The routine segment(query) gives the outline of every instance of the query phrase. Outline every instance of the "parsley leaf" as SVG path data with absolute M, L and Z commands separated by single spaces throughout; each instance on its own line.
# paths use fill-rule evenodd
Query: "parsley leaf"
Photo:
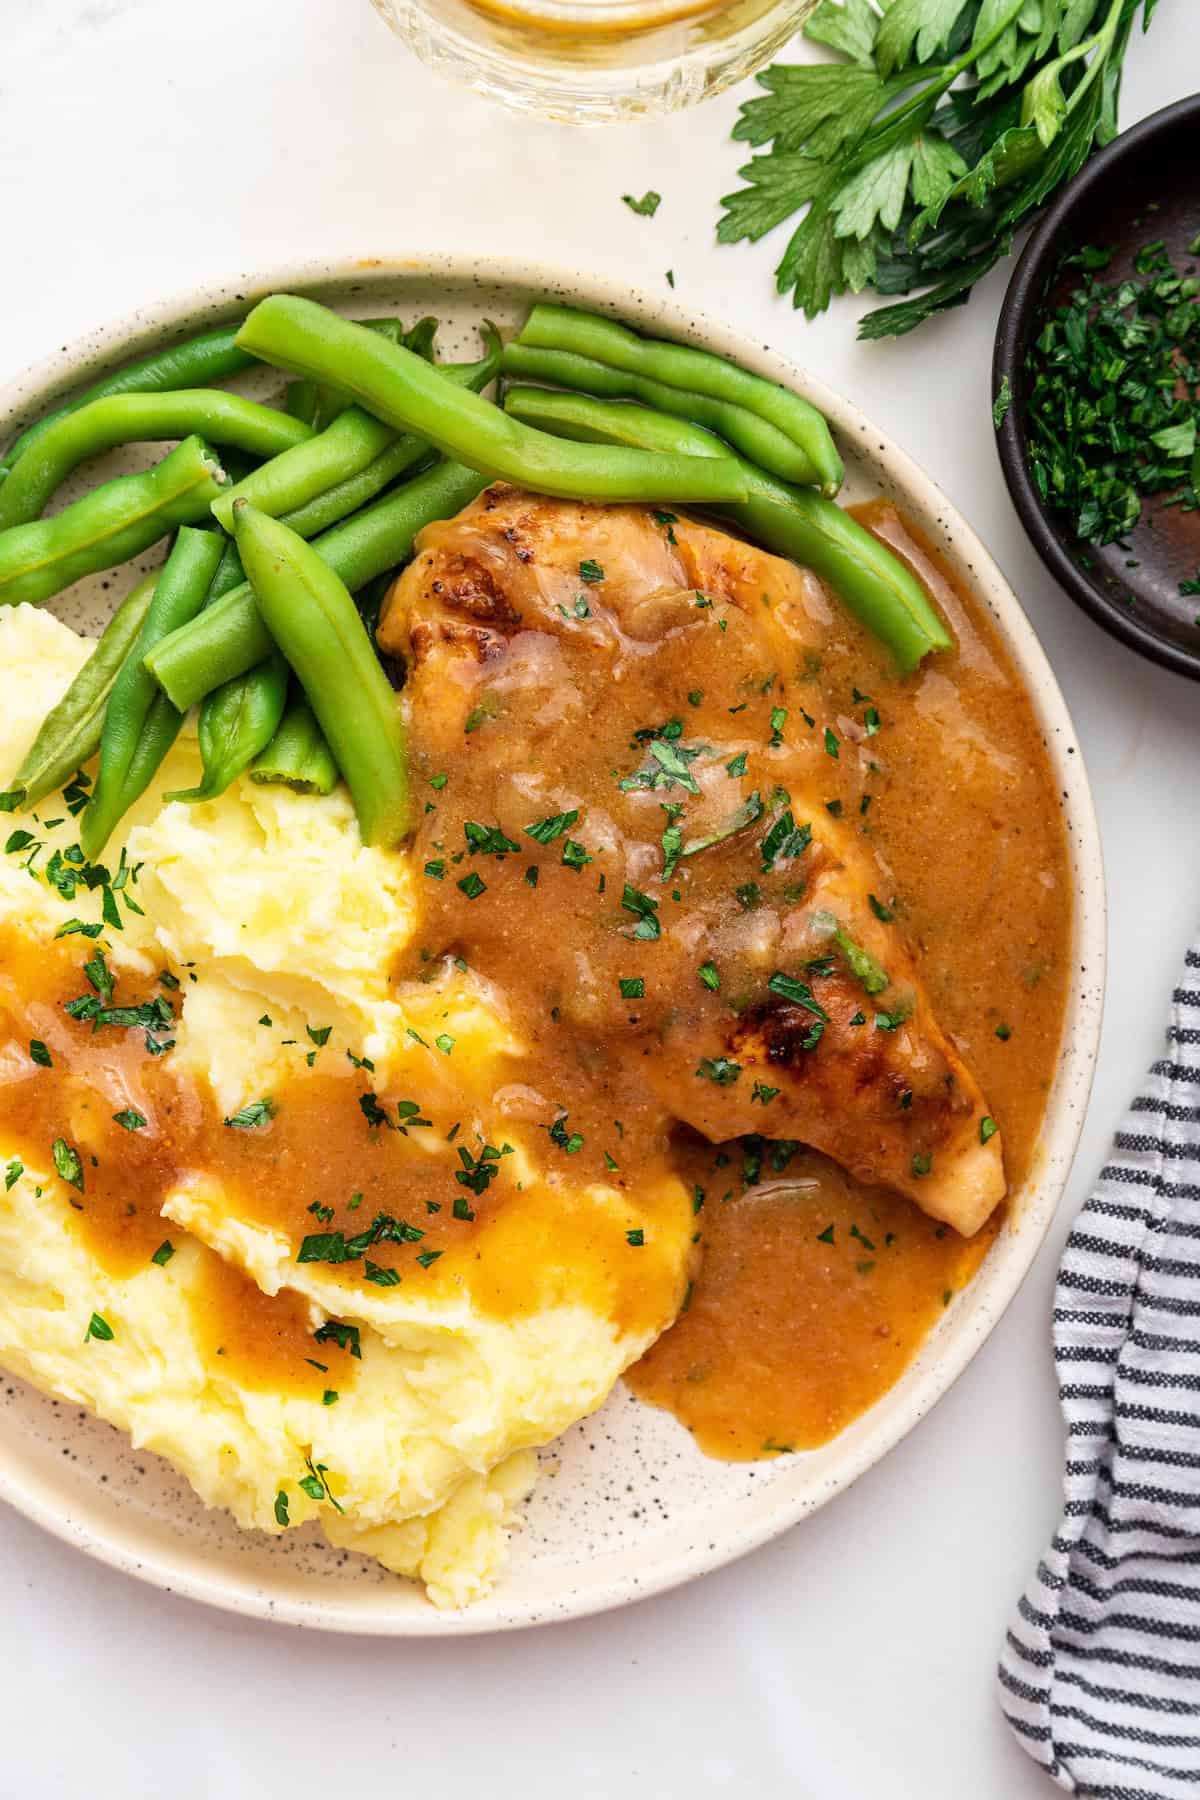
M 743 103 L 733 136 L 761 152 L 739 171 L 745 185 L 725 197 L 717 235 L 721 242 L 756 241 L 788 219 L 796 221 L 776 271 L 776 286 L 811 317 L 825 308 L 835 294 L 871 287 L 882 296 L 916 296 L 867 315 L 859 335 L 870 338 L 903 333 L 968 297 L 971 286 L 1010 250 L 1015 229 L 1115 134 L 1121 69 L 1138 12 L 1148 27 L 1154 0 L 893 0 L 823 0 L 805 30 L 842 60 L 802 66 L 776 64 L 757 75 L 763 93 Z
M 234 1114 L 225 1118 L 223 1122 L 226 1127 L 249 1130 L 263 1127 L 275 1117 L 277 1109 L 273 1100 L 268 1097 L 247 1104 Z

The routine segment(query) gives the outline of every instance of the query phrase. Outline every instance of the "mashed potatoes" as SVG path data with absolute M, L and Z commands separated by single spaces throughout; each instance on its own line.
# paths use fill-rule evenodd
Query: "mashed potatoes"
M 593 1408 L 677 1310 L 687 1278 L 692 1204 L 674 1178 L 638 1198 L 602 1183 L 539 1178 L 528 1157 L 530 1125 L 506 1124 L 506 1179 L 522 1203 L 459 1251 L 448 1251 L 426 1281 L 367 1286 L 320 1262 L 298 1264 L 286 1234 L 239 1205 L 212 1170 L 189 1165 L 162 1200 L 163 1257 L 98 1255 L 86 1234 L 91 1135 L 122 1109 L 122 1073 L 114 1060 L 78 1091 L 62 1130 L 82 1156 L 78 1183 L 44 1141 L 29 1143 L 12 1108 L 0 1136 L 0 1158 L 13 1178 L 0 1197 L 0 1360 L 44 1389 L 85 1405 L 177 1464 L 208 1504 L 228 1507 L 241 1525 L 278 1532 L 317 1517 L 330 1539 L 423 1580 L 435 1603 L 460 1606 L 487 1589 L 502 1558 L 506 1531 L 534 1476 L 531 1451 Z M 462 1115 L 464 1142 L 485 1139 L 496 1088 L 511 1081 L 523 1047 L 489 986 L 449 961 L 422 983 L 395 984 L 389 971 L 414 922 L 413 875 L 404 857 L 362 847 L 347 796 L 316 799 L 242 782 L 216 803 L 162 806 L 163 791 L 193 785 L 199 770 L 194 738 L 184 735 L 104 856 L 138 871 L 117 900 L 122 928 L 102 935 L 117 980 L 150 983 L 165 966 L 179 971 L 172 1076 L 202 1085 L 229 1115 L 262 1094 L 302 1093 L 307 1069 L 369 1065 L 379 1093 L 418 1090 L 432 1117 Z M 0 858 L 0 926 L 11 948 L 0 968 L 0 1081 L 36 1081 L 27 1046 L 36 1031 L 56 1060 L 62 1005 L 37 1013 L 35 969 L 67 954 L 81 965 L 97 940 L 54 936 L 69 919 L 101 923 L 100 891 L 81 889 L 69 900 L 42 872 L 76 842 L 76 822 L 56 794 L 8 826 L 23 849 Z M 0 717 L 0 769 L 12 770 L 90 647 L 49 616 L 23 606 L 0 615 L 5 704 Z M 265 1350 L 230 1355 L 212 1318 L 241 1282 Z M 290 1334 L 310 1353 L 305 1379 L 273 1380 L 270 1347 Z M 582 1281 L 577 1269 L 601 1244 L 604 1279 Z M 616 1263 L 607 1246 L 643 1240 L 645 1254 Z M 496 1303 L 517 1285 L 520 1303 Z

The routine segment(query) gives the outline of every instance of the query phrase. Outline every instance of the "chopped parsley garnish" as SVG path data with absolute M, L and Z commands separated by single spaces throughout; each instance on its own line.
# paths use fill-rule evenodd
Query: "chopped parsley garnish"
M 421 1267 L 427 1269 L 431 1267 L 433 1263 L 441 1257 L 443 1253 L 441 1250 L 430 1250 L 417 1254 L 416 1261 Z
M 808 984 L 782 972 L 776 972 L 770 978 L 767 985 L 770 992 L 783 999 L 810 1012 L 823 1023 L 829 1023 L 829 1015 L 814 997 Z
M 699 794 L 700 788 L 688 765 L 702 753 L 700 748 L 688 748 L 664 736 L 653 736 L 647 742 L 646 747 L 657 768 L 642 768 L 633 775 L 621 778 L 618 784 L 623 792 L 645 789 L 667 789 L 676 784 L 692 794 Z
M 464 822 L 464 832 L 469 850 L 473 854 L 501 856 L 516 852 L 520 847 L 510 839 L 499 826 L 485 826 L 469 820 Z
M 933 1159 L 932 1153 L 926 1152 L 913 1154 L 911 1165 L 911 1171 L 914 1178 L 923 1178 L 931 1172 Z
M 4 1186 L 6 1191 L 11 1191 L 24 1173 L 24 1167 L 19 1158 L 12 1158 L 6 1165 Z
M 797 827 L 791 809 L 785 809 L 776 819 L 761 844 L 762 872 L 768 872 L 780 861 L 793 860 L 805 852 L 813 839 L 811 825 L 806 822 Z
M 993 1136 L 997 1134 L 998 1127 L 994 1119 L 986 1115 L 980 1122 L 980 1144 L 987 1144 Z
M 474 1221 L 476 1216 L 465 1196 L 460 1195 L 454 1198 L 452 1206 L 452 1216 L 457 1220 L 469 1222 Z
M 1172 266 L 1162 241 L 1144 246 L 1134 259 L 1134 275 L 1113 283 L 1099 279 L 1112 254 L 1087 246 L 1069 260 L 1084 270 L 1079 283 L 1044 321 L 1028 355 L 1025 458 L 1040 499 L 1068 514 L 1079 537 L 1100 544 L 1123 540 L 1143 516 L 1143 500 L 1159 495 L 1191 512 L 1200 506 L 1200 458 L 1197 454 L 1200 369 L 1200 284 Z
M 578 808 L 548 817 L 524 827 L 524 834 L 543 845 L 548 845 L 566 832 L 577 820 L 579 816 Z
M 456 885 L 469 900 L 474 900 L 486 891 L 486 884 L 476 872 L 472 871 L 466 876 L 457 881 Z
M 817 1241 L 833 1245 L 835 1242 L 835 1228 L 833 1223 L 830 1223 L 823 1231 L 817 1234 Z
M 669 803 L 660 803 L 667 820 L 660 838 L 663 855 L 662 879 L 665 881 L 671 877 L 683 853 L 682 828 L 678 822 L 682 809 L 681 804 Z
M 324 1464 L 314 1465 L 310 1455 L 305 1460 L 308 1474 L 297 1483 L 309 1497 L 316 1501 L 327 1499 L 340 1514 L 344 1510 L 334 1496 L 328 1482 L 328 1467 Z
M 82 1193 L 84 1189 L 84 1178 L 82 1162 L 78 1151 L 63 1138 L 55 1138 L 52 1148 L 53 1160 L 59 1177 Z
M 770 1103 L 781 1092 L 780 1088 L 770 1086 L 755 1080 L 751 1096 L 751 1104 L 757 1102 L 764 1106 Z
M 577 1132 L 567 1133 L 566 1126 L 567 1114 L 561 1114 L 548 1129 L 550 1139 L 568 1155 L 577 1154 L 584 1146 L 585 1140 L 583 1135 Z
M 331 1026 L 315 1028 L 310 1025 L 306 1025 L 306 1033 L 309 1039 L 315 1046 L 322 1047 L 327 1044 L 332 1030 Z
M 526 870 L 523 878 L 526 885 L 531 888 L 535 888 L 538 886 L 540 870 L 536 865 L 530 865 Z
M 443 1033 L 434 1038 L 435 1047 L 443 1054 L 449 1057 L 457 1041 L 453 1036 L 447 1033 Z
M 328 1320 L 314 1332 L 314 1341 L 321 1344 L 333 1341 L 341 1350 L 348 1350 L 352 1357 L 361 1360 L 360 1328 L 334 1320 Z
M 1003 377 L 992 408 L 993 425 L 995 429 L 999 430 L 1011 407 L 1013 397 L 1009 377 L 1006 372 Z
M 366 1258 L 364 1262 L 364 1278 L 372 1283 L 381 1287 L 392 1287 L 400 1284 L 401 1278 L 399 1272 L 392 1268 L 376 1264 L 372 1259 Z
M 830 727 L 826 727 L 824 733 L 824 746 L 827 754 L 836 761 L 839 757 L 839 739 Z
M 779 747 L 783 743 L 782 733 L 787 717 L 787 709 L 778 706 L 771 709 L 770 720 L 771 735 L 769 741 L 770 747 Z
M 93 939 L 97 938 L 104 928 L 102 922 L 86 923 L 79 919 L 74 918 L 65 922 L 57 928 L 54 935 L 56 939 L 72 935 L 80 935 Z
M 893 1032 L 899 1029 L 908 1019 L 911 1015 L 912 1009 L 911 1005 L 903 1004 L 889 1012 L 876 1012 L 875 1017 L 875 1023 L 876 1029 L 886 1032 Z
M 696 1076 L 710 1081 L 719 1086 L 729 1086 L 736 1083 L 741 1073 L 741 1065 L 735 1060 L 726 1056 L 722 1056 L 715 1058 L 702 1058 L 695 1072 Z
M 730 777 L 740 777 L 746 773 L 747 761 L 747 753 L 743 751 L 735 756 L 725 765 L 727 773 Z
M 163 1242 L 153 1254 L 151 1258 L 152 1264 L 161 1267 L 165 1267 L 175 1255 L 175 1247 L 169 1239 Z
M 753 910 L 761 904 L 762 892 L 758 883 L 753 881 L 740 885 L 734 890 L 735 896 L 742 910 L 748 912 Z
M 273 1510 L 276 1523 L 285 1529 L 289 1524 L 289 1497 L 284 1490 L 280 1488 L 275 1497 Z
M 657 191 L 647 190 L 639 199 L 630 194 L 623 194 L 621 197 L 624 203 L 634 213 L 642 216 L 653 217 L 657 211 L 662 197 Z
M 721 983 L 720 975 L 714 963 L 710 960 L 701 965 L 697 971 L 700 982 L 711 991 L 716 991 L 720 989 Z
M 274 1102 L 269 1096 L 246 1104 L 239 1111 L 223 1120 L 224 1125 L 230 1128 L 250 1130 L 262 1128 L 275 1117 L 277 1109 Z
M 125 1108 L 112 1115 L 113 1120 L 126 1131 L 132 1132 L 145 1128 L 148 1122 L 145 1116 L 135 1108 Z
M 760 820 L 766 810 L 759 791 L 755 789 L 737 808 L 726 822 L 715 831 L 702 838 L 689 840 L 679 852 L 682 857 L 689 858 L 726 840 Z
M 637 916 L 638 922 L 631 932 L 624 934 L 629 937 L 653 942 L 661 937 L 661 926 L 657 916 L 659 902 L 625 882 L 622 897 L 622 908 Z
M 592 559 L 585 559 L 578 564 L 579 575 L 582 580 L 589 583 L 598 583 L 605 579 L 604 568 Z
M 873 893 L 868 893 L 868 903 L 874 916 L 882 922 L 891 922 L 895 916 L 894 909 L 880 901 Z
M 512 1154 L 512 1146 L 506 1143 L 500 1149 L 485 1143 L 476 1159 L 464 1146 L 458 1146 L 457 1153 L 463 1167 L 454 1173 L 457 1183 L 480 1197 L 499 1172 L 499 1162 L 504 1155 Z
M 85 1343 L 91 1340 L 106 1342 L 113 1341 L 115 1334 L 113 1328 L 103 1315 L 97 1312 L 93 1312 L 84 1339 Z
M 342 1230 L 310 1234 L 303 1238 L 296 1259 L 298 1263 L 328 1263 L 336 1265 L 361 1259 L 369 1249 L 382 1242 L 408 1243 L 420 1241 L 424 1235 L 423 1231 L 385 1213 L 379 1213 L 369 1227 L 347 1239 Z
M 644 1229 L 640 1228 L 627 1230 L 626 1235 L 627 1243 L 632 1247 L 640 1247 L 644 1246 L 645 1240 Z
M 1011 1027 L 1006 1023 L 1001 1022 L 995 1029 L 995 1036 L 1002 1041 L 1008 1041 L 1012 1034 Z
M 621 997 L 625 999 L 639 999 L 644 997 L 645 991 L 644 979 L 639 977 L 619 978 L 619 986 Z
M 328 1406 L 335 1404 L 339 1398 L 339 1394 L 337 1390 L 327 1389 L 323 1391 L 322 1400 L 323 1405 Z
M 562 865 L 578 872 L 593 861 L 593 857 L 588 853 L 583 845 L 569 838 L 563 844 L 561 859 Z
M 31 1039 L 29 1046 L 30 1059 L 37 1065 L 48 1068 L 53 1067 L 51 1055 L 45 1043 L 38 1039 Z
M 444 861 L 437 859 L 431 859 L 424 864 L 424 872 L 426 876 L 440 881 L 444 879 L 445 873 L 445 866 Z

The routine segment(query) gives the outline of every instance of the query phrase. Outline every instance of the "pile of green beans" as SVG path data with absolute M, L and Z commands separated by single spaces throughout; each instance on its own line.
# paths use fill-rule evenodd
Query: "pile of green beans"
M 98 856 L 126 810 L 148 786 L 192 706 L 199 705 L 200 783 L 168 799 L 211 800 L 240 775 L 319 796 L 346 779 L 365 842 L 392 846 L 411 827 L 400 713 L 353 595 L 365 604 L 409 557 L 418 531 L 461 510 L 493 479 L 577 501 L 695 505 L 715 510 L 765 546 L 817 571 L 908 672 L 953 641 L 924 588 L 892 552 L 833 502 L 844 472 L 825 419 L 804 399 L 705 350 L 642 337 L 615 321 L 557 305 L 537 305 L 508 346 L 485 324 L 483 358 L 469 365 L 435 364 L 436 320 L 352 322 L 303 297 L 271 295 L 238 326 L 207 333 L 110 375 L 20 435 L 0 462 L 0 603 L 38 602 L 177 533 L 165 565 L 128 594 L 1 797 L 0 809 L 36 803 L 99 752 L 98 775 L 80 822 L 83 851 Z M 181 439 L 152 469 L 108 482 L 49 519 L 38 516 L 83 460 L 119 444 Z M 283 411 L 210 386 L 257 361 L 292 375 Z M 543 385 L 511 387 L 501 407 L 481 395 L 498 373 Z M 228 450 L 235 475 L 224 472 L 209 442 Z
M 442 463 L 318 537 L 312 546 L 352 593 L 407 559 L 417 532 L 436 519 L 450 517 L 477 496 L 487 482 L 478 473 L 455 463 Z M 192 624 L 164 639 L 147 657 L 147 667 L 175 705 L 184 711 L 218 686 L 248 671 L 271 653 L 272 641 L 248 581 L 206 609 Z
M 60 485 L 82 461 L 126 443 L 182 439 L 194 435 L 217 444 L 230 445 L 259 458 L 274 458 L 312 436 L 312 428 L 276 410 L 218 390 L 197 389 L 157 394 L 135 394 L 98 399 L 67 414 L 46 428 L 0 486 L 0 530 L 37 519 Z
M 251 366 L 255 358 L 235 343 L 239 323 L 194 336 L 184 342 L 131 362 L 95 383 L 20 434 L 0 459 L 0 483 L 29 449 L 62 418 L 95 401 L 118 395 L 153 393 L 204 386 L 240 373 Z
M 238 342 L 262 361 L 320 380 L 339 380 L 368 411 L 399 429 L 418 432 L 444 454 L 472 467 L 489 479 L 502 478 L 558 497 L 602 501 L 673 501 L 703 504 L 744 498 L 745 480 L 733 457 L 698 458 L 578 444 L 568 445 L 522 425 L 476 394 L 449 386 L 439 371 L 409 351 L 311 301 L 295 296 L 273 295 L 256 305 L 239 332 Z
M 189 436 L 151 470 L 112 479 L 52 517 L 12 527 L 0 534 L 0 604 L 44 601 L 82 577 L 112 567 L 141 553 L 173 528 L 202 520 L 225 484 L 225 475 L 213 452 L 199 437 Z
M 564 363 L 550 358 L 577 357 L 601 366 L 610 381 L 623 374 L 625 385 L 590 387 L 585 391 L 642 399 L 666 412 L 680 411 L 695 423 L 710 426 L 764 469 L 792 482 L 819 486 L 829 499 L 837 495 L 845 472 L 824 416 L 808 401 L 777 384 L 747 372 L 712 352 L 658 340 L 646 340 L 616 321 L 564 306 L 535 304 L 515 343 L 513 373 L 536 374 L 529 362 L 522 370 L 516 359 L 536 351 L 547 355 L 546 368 L 560 371 L 535 377 L 580 387 L 578 372 L 563 377 Z M 692 406 L 689 412 L 663 399 L 663 388 L 685 395 Z M 771 432 L 754 431 L 743 415 L 770 426 Z M 238 342 L 249 348 L 244 326 Z

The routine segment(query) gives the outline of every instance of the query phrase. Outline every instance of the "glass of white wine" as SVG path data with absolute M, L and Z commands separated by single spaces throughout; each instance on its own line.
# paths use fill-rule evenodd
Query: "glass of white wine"
M 564 0 L 372 0 L 378 11 L 401 39 L 431 67 L 513 107 L 565 122 L 592 123 L 631 119 L 677 109 L 725 89 L 757 69 L 805 24 L 820 0 Z

